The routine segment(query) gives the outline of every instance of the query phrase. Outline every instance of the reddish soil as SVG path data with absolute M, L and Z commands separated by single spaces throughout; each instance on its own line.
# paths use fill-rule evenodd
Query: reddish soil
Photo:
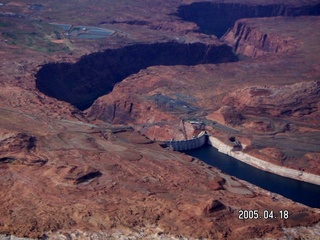
M 298 238 L 314 238 L 320 221 L 319 210 L 306 207 L 233 178 L 189 156 L 161 148 L 154 140 L 182 139 L 193 135 L 193 127 L 181 120 L 194 119 L 206 122 L 208 130 L 227 140 L 232 129 L 239 130 L 239 139 L 248 145 L 247 151 L 258 155 L 271 162 L 319 174 L 319 83 L 320 79 L 319 44 L 320 17 L 281 17 L 239 20 L 222 40 L 199 32 L 196 23 L 184 21 L 177 16 L 179 5 L 200 1 L 89 1 L 45 1 L 41 10 L 31 10 L 26 2 L 18 0 L 0 7 L 0 53 L 2 57 L 0 70 L 0 233 L 29 237 L 51 236 L 62 233 L 66 238 L 74 232 L 95 233 L 108 234 L 121 232 L 121 238 L 136 233 L 137 239 L 163 236 L 176 237 L 221 239 L 280 238 L 287 232 Z M 198 42 L 214 46 L 230 45 L 239 54 L 241 61 L 189 66 L 151 66 L 136 73 L 117 83 L 111 93 L 97 99 L 90 109 L 83 112 L 68 103 L 46 96 L 37 89 L 35 76 L 42 65 L 52 62 L 76 64 L 82 56 L 99 51 L 122 48 L 129 45 L 174 42 L 185 44 Z M 116 34 L 106 39 L 94 40 L 64 39 L 58 44 L 59 32 L 51 26 L 51 22 L 104 27 L 117 30 Z M 239 220 L 239 209 L 272 210 L 276 212 L 287 209 L 291 215 L 288 219 L 273 219 Z M 296 1 L 290 7 L 317 5 L 320 1 Z M 77 89 L 77 93 L 88 94 L 92 81 Z M 247 3 L 254 8 L 256 1 L 227 0 L 228 3 Z M 280 0 L 264 0 L 261 4 L 281 4 Z M 143 235 L 143 229 L 148 229 L 148 234 Z
M 89 116 L 93 116 L 114 123 L 124 123 L 133 125 L 152 139 L 165 140 L 173 138 L 178 139 L 183 139 L 182 129 L 180 125 L 180 119 L 197 119 L 207 122 L 207 129 L 215 135 L 221 135 L 225 138 L 230 135 L 228 128 L 238 130 L 237 138 L 251 138 L 250 152 L 255 149 L 274 148 L 286 155 L 286 160 L 278 164 L 298 169 L 303 168 L 309 172 L 320 174 L 318 167 L 314 168 L 315 163 L 306 163 L 307 153 L 319 153 L 319 113 L 320 73 L 317 67 L 319 63 L 317 55 L 319 51 L 316 33 L 308 34 L 314 30 L 302 26 L 320 25 L 319 17 L 302 17 L 297 19 L 287 18 L 268 18 L 240 21 L 244 27 L 252 30 L 244 41 L 241 36 L 235 38 L 244 46 L 256 46 L 250 53 L 246 50 L 238 47 L 238 52 L 251 58 L 235 63 L 224 63 L 217 65 L 200 65 L 188 67 L 181 66 L 173 67 L 150 67 L 126 79 L 116 86 L 112 93 L 99 98 L 87 112 Z M 275 52 L 262 48 L 255 44 L 255 37 L 262 38 L 264 30 L 268 36 L 269 45 L 273 45 L 273 36 L 276 36 L 275 45 L 279 38 L 289 39 L 286 45 L 295 46 L 286 50 Z M 216 122 L 226 125 L 224 129 L 214 127 Z M 275 23 L 280 32 L 270 28 Z M 268 160 L 265 154 L 261 154 L 262 159 Z M 173 108 L 170 102 L 177 102 Z M 225 38 L 231 39 L 228 33 Z M 305 35 L 311 36 L 304 40 Z M 296 30 L 296 25 L 302 27 Z

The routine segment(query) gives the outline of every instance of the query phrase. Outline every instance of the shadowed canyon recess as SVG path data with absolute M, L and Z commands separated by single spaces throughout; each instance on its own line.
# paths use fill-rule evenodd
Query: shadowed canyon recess
M 71 103 L 81 110 L 83 110 L 91 106 L 94 101 L 99 97 L 112 91 L 115 84 L 121 81 L 130 75 L 150 66 L 163 65 L 171 66 L 178 65 L 193 65 L 211 63 L 233 62 L 239 60 L 232 51 L 231 47 L 224 45 L 219 46 L 211 45 L 206 45 L 201 43 L 181 44 L 174 42 L 166 43 L 142 44 L 128 46 L 121 48 L 88 55 L 83 57 L 76 64 L 64 63 L 51 63 L 43 66 L 36 75 L 36 86 L 40 91 L 49 96 Z
M 224 45 L 218 46 L 199 43 L 183 44 L 175 42 L 168 42 L 166 43 L 142 44 L 137 44 L 120 48 L 92 54 L 82 57 L 76 64 L 64 63 L 52 63 L 44 65 L 36 75 L 36 85 L 39 90 L 47 95 L 72 104 L 81 110 L 87 109 L 99 97 L 112 91 L 114 85 L 129 76 L 141 70 L 150 66 L 163 65 L 171 66 L 178 65 L 193 65 L 211 63 L 215 64 L 225 62 L 232 62 L 238 60 L 236 56 L 228 46 Z M 182 5 L 178 8 L 177 15 L 181 20 L 195 22 L 199 27 L 199 31 L 207 34 L 211 34 L 221 37 L 231 28 L 238 19 L 245 18 L 284 16 L 320 15 L 320 5 L 312 6 L 287 6 L 279 4 L 254 6 L 242 4 L 230 3 L 220 3 L 198 2 L 187 5 Z
M 320 0 L 224 0 L 213 0 L 208 3 L 192 3 L 206 0 L 145 1 L 141 0 L 115 1 L 103 0 L 61 1 L 37 1 L 32 5 L 25 0 L 4 1 L 0 9 L 0 31 L 7 34 L 0 34 L 0 52 L 4 57 L 0 64 L 0 206 L 0 238 L 24 237 L 46 239 L 171 239 L 175 238 L 194 239 L 317 239 L 320 229 L 319 209 L 314 209 L 298 203 L 298 199 L 289 200 L 274 190 L 237 178 L 217 169 L 215 164 L 188 155 L 162 148 L 161 141 L 191 139 L 204 129 L 211 135 L 210 143 L 220 151 L 237 157 L 231 160 L 237 165 L 249 163 L 258 168 L 304 181 L 312 181 L 320 185 L 320 31 L 320 16 L 299 16 L 304 15 L 318 15 Z M 267 172 L 238 169 L 225 156 L 220 159 L 223 165 L 235 171 L 255 179 L 289 193 L 289 181 L 262 179 Z M 80 35 L 98 27 L 115 31 L 113 35 L 99 39 L 67 38 L 70 32 L 55 28 L 49 23 L 57 23 L 66 28 L 73 24 L 85 27 L 72 32 Z M 192 21 L 182 17 L 181 8 L 191 8 L 190 16 L 205 17 L 207 11 L 214 11 L 207 18 L 208 27 L 216 28 L 222 33 L 205 34 L 196 19 Z M 319 200 L 313 190 L 298 182 L 293 189 L 293 194 Z M 244 210 L 257 209 L 262 219 L 239 219 L 239 210 Z M 278 214 L 285 209 L 289 216 L 282 218 Z M 203 156 L 217 163 L 217 156 Z M 195 10 L 202 4 L 206 9 Z
M 278 4 L 268 5 L 261 5 L 255 6 L 233 3 L 223 3 L 197 2 L 189 5 L 183 5 L 179 7 L 177 15 L 178 16 L 185 21 L 193 22 L 197 24 L 201 33 L 216 35 L 217 37 L 221 37 L 231 28 L 232 28 L 236 21 L 243 18 L 256 18 L 265 17 L 288 16 L 313 16 L 320 15 L 320 4 L 313 6 L 303 6 L 297 7 Z

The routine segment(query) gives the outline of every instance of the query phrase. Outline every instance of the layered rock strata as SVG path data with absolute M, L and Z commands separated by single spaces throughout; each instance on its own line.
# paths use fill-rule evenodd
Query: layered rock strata
M 258 29 L 251 25 L 248 25 L 246 20 L 238 20 L 235 24 L 235 26 L 228 31 L 222 38 L 224 42 L 233 47 L 233 51 L 239 54 L 246 56 L 255 58 L 261 56 L 272 53 L 289 52 L 293 50 L 298 47 L 299 43 L 294 38 L 290 37 L 285 37 L 266 33 Z

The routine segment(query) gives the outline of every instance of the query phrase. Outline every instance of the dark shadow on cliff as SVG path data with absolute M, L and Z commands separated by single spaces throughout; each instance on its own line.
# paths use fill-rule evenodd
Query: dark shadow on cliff
M 226 33 L 229 28 L 233 27 L 234 23 L 239 19 L 246 18 L 269 17 L 282 16 L 297 16 L 320 15 L 320 4 L 316 5 L 309 5 L 298 7 L 289 6 L 277 4 L 271 5 L 257 5 L 255 6 L 251 5 L 227 3 L 196 2 L 189 5 L 181 5 L 178 9 L 177 16 L 179 16 L 182 20 L 196 23 L 199 27 L 199 31 L 203 33 L 216 36 L 220 38 Z
M 42 92 L 47 95 L 72 104 L 81 110 L 83 110 L 91 106 L 94 101 L 99 97 L 112 91 L 114 85 L 130 75 L 150 66 L 161 65 L 166 65 L 170 66 L 177 65 L 193 65 L 211 63 L 233 62 L 239 60 L 233 53 L 231 48 L 225 45 L 220 46 L 206 45 L 201 43 L 185 44 L 181 44 L 174 42 L 167 42 L 169 43 L 141 44 L 128 46 L 121 48 L 98 53 L 94 53 L 83 57 L 75 64 L 65 63 L 52 63 L 43 65 L 36 75 L 36 87 Z

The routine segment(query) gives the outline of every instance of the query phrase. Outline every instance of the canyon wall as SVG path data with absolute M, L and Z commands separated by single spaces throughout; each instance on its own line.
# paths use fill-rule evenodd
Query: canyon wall
M 219 38 L 225 34 L 229 28 L 232 28 L 236 21 L 240 19 L 247 18 L 269 17 L 282 16 L 291 16 L 320 15 L 320 4 L 310 3 L 303 6 L 298 6 L 279 4 L 267 4 L 260 1 L 259 5 L 253 5 L 249 3 L 245 4 L 241 0 L 241 3 L 222 3 L 202 2 L 198 2 L 187 5 L 183 5 L 179 7 L 177 14 L 182 20 L 197 23 L 200 32 L 207 34 L 211 34 L 215 35 Z
M 111 92 L 116 83 L 137 72 L 150 66 L 163 65 L 169 66 L 178 65 L 193 65 L 210 63 L 233 62 L 238 60 L 229 46 L 223 44 L 217 45 L 208 45 L 201 43 L 182 44 L 175 42 L 164 42 L 166 43 L 143 44 L 136 44 L 116 49 L 110 49 L 103 52 L 95 53 L 82 57 L 76 64 L 64 63 L 52 63 L 43 65 L 36 75 L 36 87 L 42 92 L 47 95 L 72 104 L 81 110 L 83 110 L 91 106 L 96 99 L 101 96 Z
M 301 171 L 280 166 L 262 160 L 240 151 L 232 151 L 233 147 L 229 146 L 218 139 L 210 135 L 209 140 L 209 144 L 216 148 L 220 152 L 228 155 L 238 160 L 257 168 L 262 170 L 282 176 L 302 181 L 307 182 L 318 185 L 320 185 L 320 176 L 314 174 L 308 173 Z
M 232 46 L 233 50 L 235 53 L 255 58 L 256 57 L 262 56 L 268 53 L 288 52 L 296 48 L 300 44 L 291 37 L 285 37 L 274 34 L 269 34 L 264 32 L 257 28 L 252 24 L 248 24 L 247 19 L 241 19 L 236 22 L 233 28 L 228 31 L 222 38 L 222 42 L 223 41 L 230 46 Z
M 161 42 L 150 44 L 134 44 L 116 49 L 109 49 L 105 51 L 84 56 L 76 64 L 64 63 L 53 63 L 44 65 L 36 75 L 36 87 L 42 92 L 47 95 L 72 104 L 81 110 L 87 109 L 99 97 L 111 92 L 115 84 L 135 73 L 150 66 L 167 65 L 171 66 L 178 65 L 193 65 L 211 63 L 233 62 L 238 60 L 229 46 L 217 43 L 209 45 L 192 40 L 189 44 L 178 43 L 171 40 L 171 42 Z M 293 6 L 277 4 L 255 6 L 251 4 L 198 2 L 187 5 L 181 5 L 177 10 L 176 16 L 185 21 L 195 22 L 199 27 L 199 31 L 220 37 L 224 35 L 223 41 L 233 47 L 234 52 L 253 57 L 260 56 L 268 52 L 279 52 L 288 51 L 296 47 L 296 42 L 278 36 L 267 34 L 248 26 L 244 19 L 235 23 L 238 19 L 247 18 L 286 16 L 320 15 L 320 5 L 313 2 L 304 6 Z

